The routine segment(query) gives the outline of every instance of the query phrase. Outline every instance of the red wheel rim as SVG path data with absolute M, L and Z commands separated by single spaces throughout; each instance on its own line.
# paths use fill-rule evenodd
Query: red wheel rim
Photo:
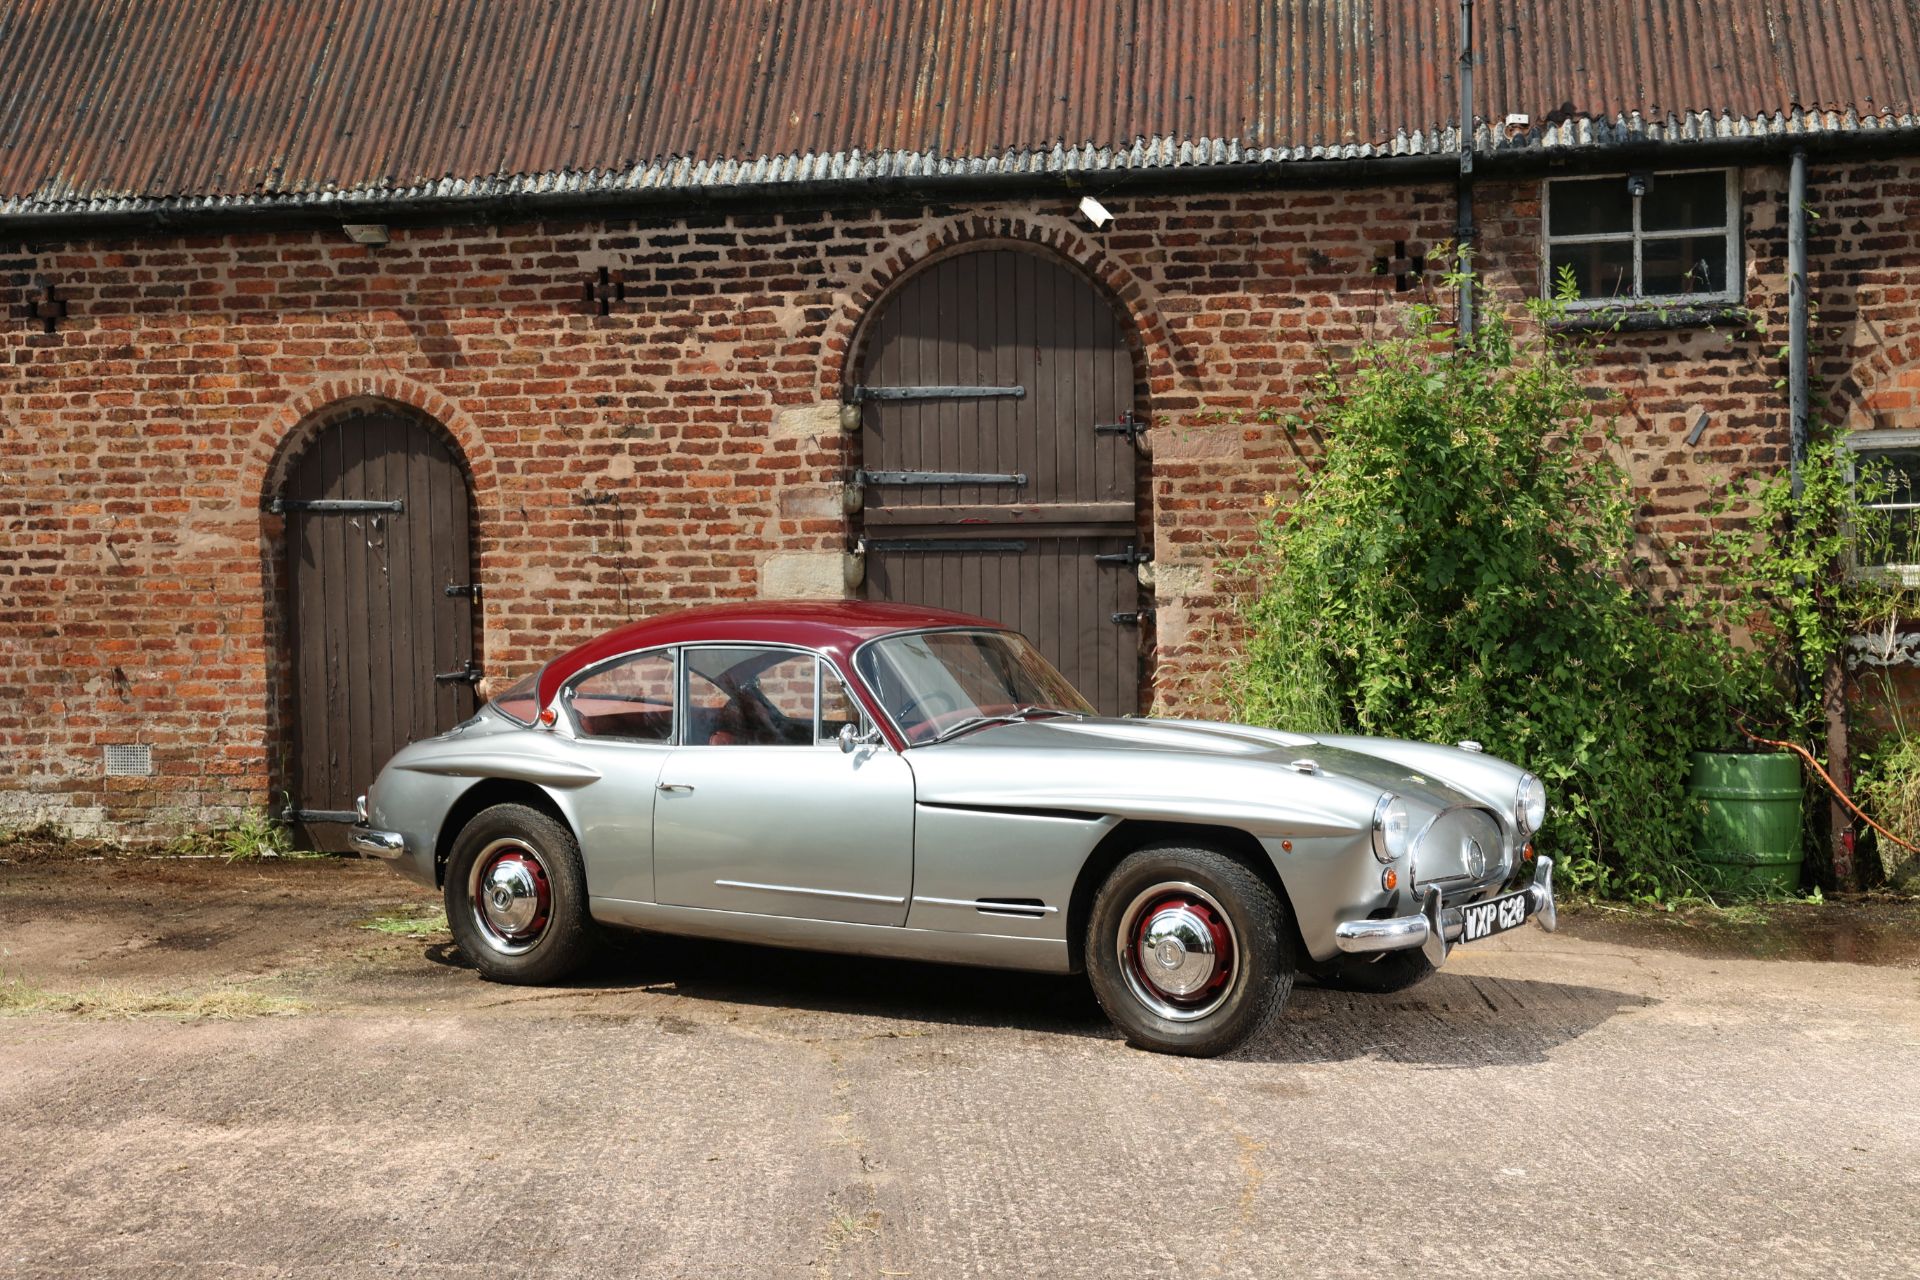
M 468 889 L 473 915 L 486 943 L 505 954 L 520 954 L 530 949 L 543 934 L 552 913 L 552 888 L 547 868 L 537 852 L 520 840 L 504 839 L 493 842 L 476 858 Z
M 1208 1015 L 1225 1001 L 1238 977 L 1237 937 L 1226 911 L 1212 895 L 1192 884 L 1167 884 L 1154 887 L 1137 896 L 1125 912 L 1116 942 L 1125 977 L 1134 994 L 1152 1011 L 1171 1020 L 1188 1021 Z

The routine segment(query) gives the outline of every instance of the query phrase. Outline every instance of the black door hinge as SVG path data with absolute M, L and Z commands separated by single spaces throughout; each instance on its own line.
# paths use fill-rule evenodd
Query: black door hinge
M 481 600 L 483 593 L 482 584 L 448 584 L 444 589 L 444 595 L 449 598 L 464 596 L 476 601 Z
M 461 682 L 476 685 L 483 675 L 483 671 L 474 660 L 469 659 L 462 668 L 448 672 L 435 673 L 434 680 L 441 683 L 452 683 Z
M 403 513 L 405 509 L 404 499 L 380 500 L 336 499 L 298 500 L 275 497 L 268 505 L 268 512 L 275 514 L 300 513 L 330 515 L 369 513 Z
M 1111 621 L 1117 625 L 1139 625 L 1152 619 L 1155 611 L 1149 607 L 1133 612 L 1116 612 L 1111 615 Z
M 936 385 L 893 387 L 863 386 L 852 387 L 847 398 L 852 403 L 857 404 L 874 401 L 913 401 L 964 399 L 1025 398 L 1026 387 L 1018 385 L 999 386 L 977 385 Z

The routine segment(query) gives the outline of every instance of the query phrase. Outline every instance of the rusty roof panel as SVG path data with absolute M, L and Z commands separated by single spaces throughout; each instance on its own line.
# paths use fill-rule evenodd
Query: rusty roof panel
M 0 213 L 353 202 L 381 198 L 839 182 L 949 174 L 1024 174 L 1416 154 L 1455 148 L 1457 3 L 1449 0 L 258 0 L 3 0 L 0 4 Z M 1578 148 L 1641 140 L 1920 127 L 1920 0 L 1620 0 L 1584 5 L 1478 0 L 1476 110 L 1484 149 Z M 1511 113 L 1530 118 L 1518 131 L 1500 125 Z

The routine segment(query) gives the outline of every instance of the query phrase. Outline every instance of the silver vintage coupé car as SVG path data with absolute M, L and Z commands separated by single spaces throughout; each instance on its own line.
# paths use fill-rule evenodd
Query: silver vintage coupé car
M 1300 968 L 1324 982 L 1371 993 L 1398 990 L 1428 975 L 1454 945 L 1555 916 L 1550 863 L 1529 844 L 1545 815 L 1544 789 L 1533 776 L 1476 748 L 1357 737 L 1313 737 L 1229 724 L 1102 718 L 1020 634 L 978 617 L 898 605 L 791 603 L 725 606 L 681 612 L 623 627 L 555 659 L 449 733 L 402 749 L 363 800 L 352 846 L 443 892 L 454 938 L 484 976 L 509 983 L 553 983 L 584 961 L 597 926 L 1050 972 L 1086 972 L 1100 1004 L 1133 1045 L 1174 1053 L 1216 1055 L 1257 1033 L 1281 1010 Z

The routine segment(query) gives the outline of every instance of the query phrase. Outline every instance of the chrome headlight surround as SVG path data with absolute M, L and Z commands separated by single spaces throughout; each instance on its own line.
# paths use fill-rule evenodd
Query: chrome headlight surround
M 1390 863 L 1406 855 L 1411 842 L 1411 819 L 1405 804 L 1400 798 L 1392 793 L 1385 793 L 1378 799 L 1373 813 L 1371 837 L 1373 854 L 1381 863 Z
M 1536 776 L 1529 772 L 1522 775 L 1517 785 L 1514 809 L 1514 817 L 1522 835 L 1528 835 L 1538 830 L 1546 817 L 1547 799 L 1544 786 Z

